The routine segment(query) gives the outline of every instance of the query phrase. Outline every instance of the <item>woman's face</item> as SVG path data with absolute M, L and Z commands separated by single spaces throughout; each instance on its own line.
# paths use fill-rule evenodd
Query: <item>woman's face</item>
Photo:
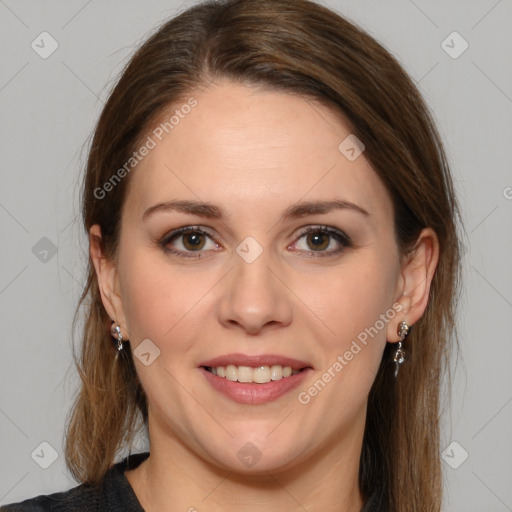
M 329 109 L 297 96 L 260 90 L 222 81 L 191 95 L 198 104 L 181 110 L 168 134 L 161 127 L 148 134 L 155 144 L 133 172 L 123 210 L 115 282 L 118 299 L 115 315 L 135 354 L 135 364 L 149 403 L 151 444 L 169 442 L 210 463 L 241 472 L 287 469 L 323 452 L 335 457 L 350 445 L 359 457 L 365 419 L 367 396 L 376 375 L 386 342 L 400 320 L 401 268 L 394 232 L 392 204 L 386 189 L 365 158 L 349 140 L 339 146 L 352 132 Z

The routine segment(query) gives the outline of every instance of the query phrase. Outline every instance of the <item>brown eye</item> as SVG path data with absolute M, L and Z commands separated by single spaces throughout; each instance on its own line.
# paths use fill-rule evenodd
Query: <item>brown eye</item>
M 309 249 L 310 247 L 314 251 L 322 250 L 326 249 L 329 245 L 331 235 L 319 231 L 308 234 L 307 238 L 306 238 Z
M 209 253 L 221 249 L 221 246 L 215 242 L 212 235 L 198 227 L 192 226 L 188 226 L 178 229 L 170 233 L 160 240 L 159 244 L 166 253 L 174 254 L 178 256 L 187 257 L 204 257 Z
M 311 227 L 311 226 L 304 229 L 299 233 L 298 238 L 294 245 L 301 252 L 308 254 L 317 253 L 315 256 L 333 256 L 342 252 L 347 248 L 352 247 L 351 239 L 343 232 L 338 229 L 327 226 Z
M 205 244 L 205 236 L 198 232 L 191 232 L 181 235 L 183 238 L 183 245 L 187 251 L 188 250 L 193 251 L 202 249 Z

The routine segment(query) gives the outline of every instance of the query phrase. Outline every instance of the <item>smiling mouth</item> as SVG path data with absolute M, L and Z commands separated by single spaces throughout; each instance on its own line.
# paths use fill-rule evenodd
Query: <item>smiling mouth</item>
M 203 366 L 204 369 L 216 376 L 231 381 L 236 382 L 263 384 L 284 379 L 301 372 L 307 368 L 293 369 L 289 366 L 274 365 L 270 366 L 264 365 L 256 367 L 244 366 L 228 365 L 226 366 L 216 366 L 218 367 Z

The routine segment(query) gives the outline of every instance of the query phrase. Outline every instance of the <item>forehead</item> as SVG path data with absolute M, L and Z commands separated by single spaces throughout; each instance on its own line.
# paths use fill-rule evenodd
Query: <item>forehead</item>
M 197 199 L 223 205 L 229 215 L 264 205 L 271 209 L 273 202 L 284 207 L 303 198 L 309 200 L 324 199 L 336 196 L 358 204 L 364 208 L 391 215 L 390 199 L 384 186 L 363 154 L 352 162 L 341 153 L 338 145 L 351 134 L 350 126 L 326 107 L 299 96 L 276 91 L 264 90 L 224 81 L 213 84 L 201 91 L 196 91 L 164 113 L 147 134 L 153 146 L 131 174 L 127 201 L 132 209 L 140 211 L 155 203 L 178 199 Z

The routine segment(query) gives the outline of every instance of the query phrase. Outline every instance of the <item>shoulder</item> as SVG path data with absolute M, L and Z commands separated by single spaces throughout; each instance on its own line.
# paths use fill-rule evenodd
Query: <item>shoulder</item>
M 127 512 L 144 512 L 124 474 L 125 470 L 135 468 L 148 457 L 149 453 L 130 455 L 122 461 L 116 464 L 109 470 L 100 486 L 94 487 L 84 484 L 79 485 L 67 491 L 46 495 L 42 495 L 17 503 L 6 505 L 0 508 L 0 512 L 101 512 L 109 510 L 123 510 Z
M 101 493 L 83 484 L 69 490 L 49 495 L 41 495 L 21 502 L 8 505 L 2 507 L 0 512 L 44 512 L 49 511 L 53 512 L 62 511 L 70 512 L 81 511 L 94 511 L 99 510 L 98 508 L 101 501 Z

